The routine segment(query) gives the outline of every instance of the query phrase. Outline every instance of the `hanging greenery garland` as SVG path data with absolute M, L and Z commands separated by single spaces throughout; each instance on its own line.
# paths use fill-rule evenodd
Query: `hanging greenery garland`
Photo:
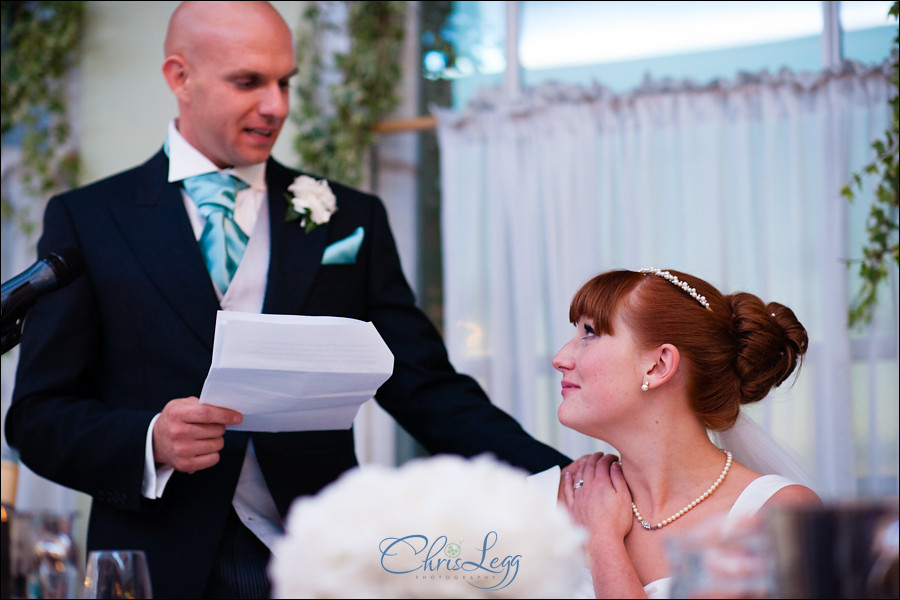
M 312 2 L 304 13 L 297 41 L 298 65 L 298 104 L 292 116 L 300 128 L 294 143 L 303 169 L 315 175 L 331 178 L 350 185 L 359 185 L 363 179 L 366 152 L 374 142 L 373 127 L 394 110 L 399 103 L 396 87 L 402 76 L 401 57 L 405 34 L 405 23 L 408 3 L 403 1 L 362 1 L 323 2 Z M 349 51 L 333 53 L 323 58 L 321 47 L 324 35 L 345 29 L 350 42 Z M 330 75 L 338 81 L 328 81 Z
M 67 106 L 65 77 L 76 61 L 83 28 L 84 1 L 67 2 L 33 1 L 29 2 L 2 2 L 2 83 L 0 87 L 3 145 L 20 146 L 22 180 L 26 191 L 42 199 L 53 190 L 75 186 L 80 162 L 75 152 L 60 152 L 72 134 Z M 37 225 L 30 209 L 17 210 L 3 191 L 2 212 L 4 219 L 15 219 L 24 233 L 30 233 Z
M 864 176 L 877 176 L 874 199 L 870 209 L 867 225 L 868 240 L 862 249 L 863 258 L 858 261 L 861 281 L 857 296 L 853 301 L 849 314 L 850 326 L 860 323 L 870 323 L 880 285 L 888 280 L 890 262 L 900 266 L 900 249 L 898 245 L 898 186 L 898 143 L 900 139 L 900 97 L 895 93 L 889 102 L 892 108 L 892 121 L 883 139 L 877 139 L 871 144 L 876 154 L 875 160 L 863 168 L 861 173 L 853 173 L 851 183 L 842 188 L 841 193 L 852 203 L 863 190 Z M 900 33 L 894 40 L 892 55 L 892 81 L 895 91 L 900 85 L 900 65 L 897 60 L 900 55 Z M 897 21 L 900 16 L 899 2 L 894 2 L 887 15 Z

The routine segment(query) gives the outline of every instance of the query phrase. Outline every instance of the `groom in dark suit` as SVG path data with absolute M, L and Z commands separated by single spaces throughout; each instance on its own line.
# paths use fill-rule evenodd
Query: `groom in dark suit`
M 280 433 L 225 431 L 241 414 L 197 401 L 210 364 L 217 310 L 349 317 L 374 323 L 396 358 L 393 376 L 377 391 L 377 401 L 430 452 L 473 456 L 486 451 L 533 473 L 571 460 L 527 435 L 511 417 L 494 407 L 474 380 L 453 371 L 438 333 L 417 307 L 401 268 L 384 207 L 378 198 L 328 181 L 337 209 L 290 219 L 288 187 L 301 175 L 271 160 L 270 151 L 288 114 L 289 79 L 297 72 L 290 30 L 275 10 L 264 2 L 187 2 L 175 9 L 165 43 L 164 77 L 178 100 L 179 116 L 170 125 L 163 149 L 143 165 L 51 199 L 47 207 L 39 255 L 74 247 L 84 256 L 85 273 L 65 288 L 41 298 L 29 314 L 22 344 L 14 398 L 5 423 L 8 440 L 35 473 L 93 496 L 87 548 L 138 548 L 146 551 L 156 597 L 265 597 L 269 590 L 265 570 L 271 542 L 283 531 L 283 519 L 294 497 L 315 493 L 357 464 L 351 430 Z M 214 212 L 195 183 L 212 175 L 229 182 Z M 217 258 L 216 235 L 228 253 Z

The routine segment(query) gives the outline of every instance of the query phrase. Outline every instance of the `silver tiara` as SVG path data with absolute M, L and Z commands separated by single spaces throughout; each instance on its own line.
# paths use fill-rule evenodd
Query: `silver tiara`
M 640 269 L 640 273 L 651 274 L 664 278 L 687 293 L 709 311 L 712 311 L 705 296 L 700 294 L 686 282 L 678 279 L 679 278 L 668 271 L 651 268 Z

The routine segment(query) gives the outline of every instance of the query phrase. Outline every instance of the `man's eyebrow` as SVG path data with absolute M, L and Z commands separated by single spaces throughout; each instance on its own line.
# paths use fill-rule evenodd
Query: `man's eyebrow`
M 227 79 L 240 79 L 244 78 L 261 79 L 267 78 L 267 75 L 261 72 L 254 70 L 247 69 L 243 70 L 239 70 L 226 74 Z M 289 72 L 281 76 L 277 77 L 277 80 L 288 79 L 294 76 L 299 72 L 299 68 L 295 67 Z
M 258 79 L 262 77 L 262 74 L 257 71 L 251 70 L 236 70 L 238 71 L 233 71 L 226 74 L 226 78 L 231 79 L 253 78 Z

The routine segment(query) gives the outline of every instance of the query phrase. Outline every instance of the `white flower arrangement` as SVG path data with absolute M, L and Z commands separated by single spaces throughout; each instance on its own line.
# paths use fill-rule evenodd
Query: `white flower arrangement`
M 313 230 L 317 226 L 328 222 L 332 214 L 337 210 L 335 197 L 326 180 L 317 180 L 309 176 L 302 175 L 297 177 L 287 190 L 294 195 L 289 200 L 289 206 L 286 218 L 287 222 L 300 218 L 300 224 L 307 233 Z
M 291 507 L 286 524 L 286 535 L 276 542 L 269 568 L 273 598 L 571 598 L 584 576 L 583 544 L 587 534 L 572 521 L 567 510 L 557 504 L 555 490 L 551 496 L 529 484 L 526 474 L 485 455 L 472 459 L 444 456 L 413 460 L 398 468 L 366 466 L 353 469 L 315 496 L 298 498 Z

